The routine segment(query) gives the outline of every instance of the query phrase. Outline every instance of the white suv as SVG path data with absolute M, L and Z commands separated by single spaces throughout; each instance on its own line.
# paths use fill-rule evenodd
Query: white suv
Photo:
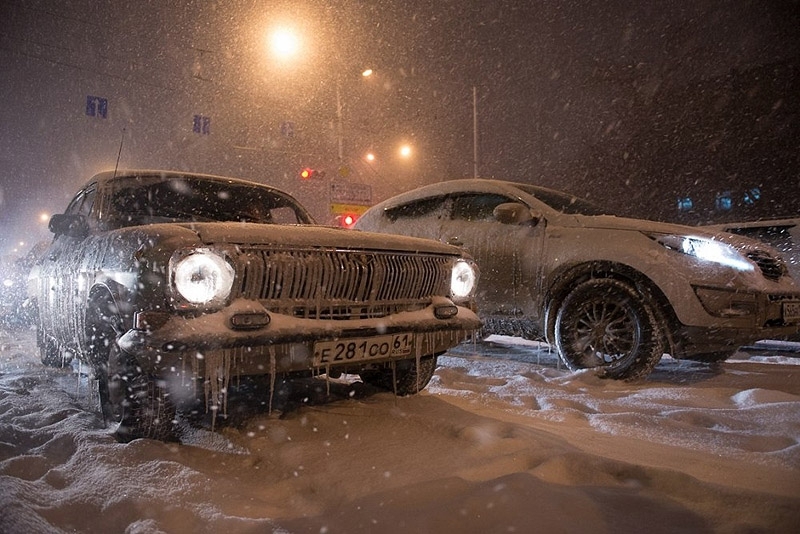
M 469 179 L 449 181 L 419 188 L 387 200 L 369 209 L 354 226 L 360 229 L 430 238 L 464 247 L 476 260 L 482 275 L 476 299 L 486 332 L 543 338 L 556 346 L 561 357 L 570 368 L 596 368 L 601 376 L 629 379 L 647 376 L 666 351 L 674 357 L 710 362 L 723 361 L 741 346 L 760 339 L 778 339 L 796 336 L 800 330 L 800 290 L 777 251 L 762 242 L 724 232 L 649 221 L 615 217 L 571 195 L 531 185 L 492 180 Z

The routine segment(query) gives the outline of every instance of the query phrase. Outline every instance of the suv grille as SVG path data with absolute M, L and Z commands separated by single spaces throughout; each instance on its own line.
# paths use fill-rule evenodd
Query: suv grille
M 236 296 L 262 301 L 268 309 L 297 317 L 339 319 L 352 319 L 384 316 L 401 311 L 418 309 L 428 304 L 433 296 L 448 296 L 449 290 L 451 257 L 441 255 L 429 255 L 408 253 L 314 249 L 253 249 L 241 249 L 237 261 L 237 275 L 241 283 Z
M 786 274 L 787 270 L 785 264 L 779 259 L 774 257 L 763 251 L 754 251 L 747 254 L 748 258 L 756 263 L 761 271 L 764 277 L 770 280 L 776 281 Z

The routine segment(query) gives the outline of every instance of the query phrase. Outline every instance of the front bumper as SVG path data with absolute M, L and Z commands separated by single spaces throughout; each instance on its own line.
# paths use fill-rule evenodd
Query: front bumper
M 194 374 L 204 374 L 203 369 L 222 354 L 233 375 L 265 374 L 326 369 L 333 367 L 353 367 L 406 358 L 410 355 L 373 354 L 363 359 L 335 361 L 328 359 L 323 364 L 314 352 L 316 342 L 324 341 L 381 339 L 393 334 L 409 334 L 413 349 L 410 358 L 443 352 L 461 342 L 482 325 L 474 310 L 455 305 L 447 299 L 439 298 L 423 309 L 395 314 L 381 318 L 341 320 L 297 318 L 269 312 L 257 301 L 240 299 L 221 311 L 193 317 L 170 316 L 155 327 L 128 330 L 118 341 L 120 348 L 135 357 L 144 371 L 156 374 L 192 369 Z M 257 319 L 264 316 L 269 316 L 265 325 Z
M 735 351 L 739 347 L 764 339 L 797 339 L 800 335 L 800 293 L 773 293 L 737 291 L 710 287 L 694 286 L 694 290 L 698 300 L 702 305 L 710 320 L 704 325 L 680 325 L 671 333 L 675 345 L 673 355 L 679 358 L 690 358 L 700 355 Z

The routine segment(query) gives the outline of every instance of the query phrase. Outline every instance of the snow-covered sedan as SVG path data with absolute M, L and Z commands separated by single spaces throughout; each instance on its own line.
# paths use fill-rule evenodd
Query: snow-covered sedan
M 62 214 L 54 215 L 49 223 L 55 239 L 31 272 L 28 291 L 38 310 L 37 333 L 43 363 L 60 366 L 76 355 L 95 373 L 103 415 L 120 423 L 116 435 L 124 440 L 140 437 L 171 438 L 177 401 L 205 392 L 207 407 L 225 409 L 225 394 L 232 378 L 245 375 L 269 376 L 271 380 L 298 374 L 335 377 L 344 372 L 360 375 L 363 381 L 405 395 L 424 389 L 435 370 L 437 356 L 481 327 L 474 309 L 474 289 L 478 273 L 460 248 L 415 238 L 356 233 L 338 228 L 314 226 L 309 214 L 293 197 L 266 185 L 222 177 L 157 171 L 128 171 L 100 173 L 80 190 Z
M 494 180 L 468 179 L 432 184 L 394 197 L 368 209 L 354 226 L 358 229 L 428 238 L 463 247 L 473 256 L 481 271 L 481 282 L 476 299 L 487 333 L 503 333 L 545 339 L 556 346 L 560 356 L 571 369 L 595 368 L 601 376 L 629 379 L 647 376 L 666 351 L 674 357 L 713 362 L 725 360 L 741 346 L 760 339 L 778 339 L 796 335 L 800 329 L 800 288 L 777 251 L 765 244 L 742 236 L 677 225 L 616 217 L 573 196 L 536 186 Z

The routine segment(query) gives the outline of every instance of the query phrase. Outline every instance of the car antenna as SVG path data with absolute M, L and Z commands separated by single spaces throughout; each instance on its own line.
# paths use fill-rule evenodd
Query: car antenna
M 121 154 L 121 153 L 123 146 L 125 132 L 125 128 L 123 126 L 122 130 L 122 134 L 119 147 L 118 154 L 115 165 L 113 176 L 115 179 L 118 168 Z

